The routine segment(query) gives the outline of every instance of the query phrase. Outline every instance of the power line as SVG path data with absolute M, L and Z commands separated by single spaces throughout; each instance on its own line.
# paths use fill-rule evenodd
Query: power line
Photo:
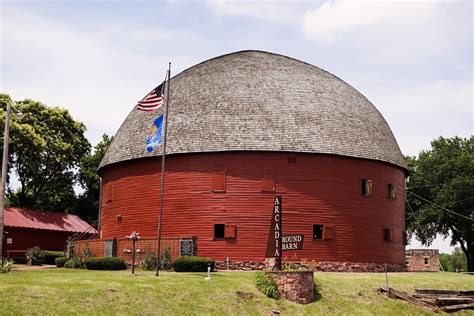
M 422 200 L 439 208 L 443 210 L 459 216 L 469 220 L 474 221 L 474 219 L 458 213 L 435 203 L 428 200 L 410 191 L 407 191 L 407 193 L 409 193 Z M 411 207 L 410 208 L 411 210 Z

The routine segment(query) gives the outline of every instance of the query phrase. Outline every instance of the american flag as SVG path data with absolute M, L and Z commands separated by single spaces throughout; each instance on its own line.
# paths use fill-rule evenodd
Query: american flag
M 137 107 L 138 110 L 147 111 L 154 111 L 158 109 L 163 105 L 165 81 L 164 82 L 154 89 L 148 94 L 140 101 L 138 102 Z

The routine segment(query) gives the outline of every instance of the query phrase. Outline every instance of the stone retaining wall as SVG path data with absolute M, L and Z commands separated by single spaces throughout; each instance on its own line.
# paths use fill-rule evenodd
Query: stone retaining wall
M 296 303 L 303 304 L 310 304 L 313 300 L 313 272 L 311 271 L 285 272 L 285 271 L 266 272 L 269 273 L 274 277 L 279 289 L 280 297 L 291 301 Z
M 384 264 L 368 263 L 338 262 L 320 262 L 312 263 L 290 262 L 291 267 L 296 269 L 301 266 L 303 266 L 311 271 L 332 272 L 384 272 L 386 267 L 388 272 L 406 272 L 406 268 L 404 264 L 388 264 L 385 266 Z M 228 268 L 230 270 L 262 270 L 268 267 L 265 262 L 239 261 L 229 261 Z M 222 261 L 216 260 L 216 270 L 227 270 L 227 261 L 223 260 Z

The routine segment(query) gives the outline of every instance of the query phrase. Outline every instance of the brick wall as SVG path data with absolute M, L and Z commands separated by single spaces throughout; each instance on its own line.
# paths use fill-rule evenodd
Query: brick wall
M 438 249 L 412 249 L 410 250 L 406 250 L 406 261 L 407 271 L 435 271 L 433 272 L 439 271 L 439 253 Z

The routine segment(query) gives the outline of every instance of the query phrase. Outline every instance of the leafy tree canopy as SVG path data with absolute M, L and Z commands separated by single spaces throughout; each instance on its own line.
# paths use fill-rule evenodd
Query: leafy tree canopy
M 98 218 L 99 209 L 100 187 L 100 179 L 97 173 L 97 170 L 102 159 L 113 138 L 105 134 L 104 133 L 101 140 L 94 148 L 94 153 L 84 156 L 80 164 L 79 180 L 81 185 L 85 190 L 79 197 L 78 202 L 77 211 L 82 215 L 84 219 L 92 223 Z
M 67 110 L 56 107 L 49 107 L 39 102 L 27 99 L 13 104 L 12 113 L 21 113 L 21 118 L 17 115 L 11 115 L 10 140 L 10 151 L 9 160 L 10 170 L 16 171 L 20 185 L 18 189 L 8 191 L 8 203 L 12 206 L 24 207 L 36 209 L 74 213 L 76 202 L 74 187 L 78 179 L 78 169 L 82 160 L 90 151 L 90 145 L 84 134 L 86 129 L 83 124 L 74 120 Z M 4 130 L 6 102 L 10 101 L 10 96 L 0 93 L 0 129 Z
M 407 205 L 406 213 L 407 217 L 407 226 L 409 233 L 413 234 L 425 245 L 430 245 L 438 233 L 444 236 L 452 235 L 452 246 L 459 244 L 467 259 L 468 271 L 474 271 L 474 144 L 474 136 L 468 138 L 455 137 L 448 139 L 441 137 L 432 141 L 430 150 L 421 151 L 418 157 L 407 157 L 407 163 L 411 171 L 410 180 L 408 184 Z M 436 206 L 420 198 L 421 197 L 440 206 Z

